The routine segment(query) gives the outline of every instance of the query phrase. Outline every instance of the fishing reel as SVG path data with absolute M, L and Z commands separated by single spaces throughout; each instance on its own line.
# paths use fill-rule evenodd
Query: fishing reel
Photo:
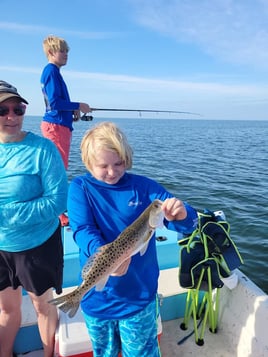
M 93 116 L 92 115 L 88 115 L 84 114 L 83 117 L 82 115 L 80 119 L 83 121 L 92 121 L 93 120 Z

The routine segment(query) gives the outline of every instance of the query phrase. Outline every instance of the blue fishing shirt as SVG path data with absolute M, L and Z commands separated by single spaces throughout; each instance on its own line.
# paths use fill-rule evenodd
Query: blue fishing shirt
M 0 250 L 12 252 L 18 252 L 33 248 L 42 244 L 53 234 L 59 224 L 59 220 L 58 216 L 66 210 L 67 200 L 68 185 L 66 173 L 62 160 L 56 147 L 50 140 L 28 132 L 23 140 L 19 142 L 5 143 L 0 143 Z
M 90 255 L 94 254 L 100 246 L 111 242 L 143 212 L 154 199 L 164 200 L 174 196 L 156 182 L 146 177 L 126 172 L 117 184 L 112 185 L 96 180 L 90 173 L 76 178 L 70 183 L 68 198 L 68 213 L 74 239 L 80 249 L 80 263 L 82 268 Z M 156 248 L 156 241 L 153 236 L 149 243 L 146 253 L 142 256 L 138 253 L 132 257 L 127 273 L 123 276 L 119 277 L 110 276 L 103 290 L 99 292 L 92 288 L 83 298 L 81 304 L 83 311 L 88 315 L 105 319 L 115 319 L 126 318 L 144 309 L 156 296 L 158 285 L 159 269 Z M 190 233 L 195 229 L 197 222 L 197 212 L 185 202 L 187 216 L 184 220 L 169 222 L 165 220 L 164 223 L 169 229 L 184 233 Z
M 72 122 L 73 124 L 73 111 L 79 109 L 80 103 L 78 102 L 71 102 L 66 84 L 60 72 L 60 69 L 54 64 L 48 63 L 43 70 L 40 81 L 41 81 L 41 87 L 45 102 L 46 110 L 42 120 L 67 127 L 72 131 L 73 129 Z

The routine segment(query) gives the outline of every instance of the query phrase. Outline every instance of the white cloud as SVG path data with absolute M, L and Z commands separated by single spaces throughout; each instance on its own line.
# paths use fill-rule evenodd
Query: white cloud
M 149 2 L 146 0 L 130 0 L 133 6 L 137 15 L 137 19 L 142 25 L 172 37 L 181 42 L 193 43 L 200 47 L 204 51 L 216 57 L 235 63 L 241 63 L 268 68 L 268 2 L 264 0 L 195 0 L 184 1 L 182 0 L 156 0 Z
M 122 91 L 152 92 L 153 93 L 181 92 L 183 96 L 190 93 L 193 95 L 197 95 L 201 98 L 209 93 L 210 97 L 219 96 L 242 98 L 255 98 L 259 100 L 263 100 L 268 92 L 268 85 L 238 84 L 224 84 L 219 82 L 197 81 L 190 81 L 172 80 L 160 78 L 153 78 L 116 74 L 100 73 L 64 70 L 64 77 L 74 83 L 79 83 L 80 88 L 89 83 L 91 88 L 112 88 L 115 86 Z M 21 75 L 30 74 L 39 76 L 40 72 L 40 68 L 30 67 L 0 66 L 0 71 L 14 73 L 18 73 Z
M 2 31 L 6 31 L 20 34 L 25 33 L 25 34 L 50 33 L 48 34 L 60 33 L 67 36 L 73 36 L 82 39 L 107 39 L 122 36 L 122 32 L 111 32 L 91 31 L 93 32 L 82 31 L 64 30 L 61 28 L 54 28 L 43 26 L 29 25 L 17 23 L 0 21 L 0 28 Z

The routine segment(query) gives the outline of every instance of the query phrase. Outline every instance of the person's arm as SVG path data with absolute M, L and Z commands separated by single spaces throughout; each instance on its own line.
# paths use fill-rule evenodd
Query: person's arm
M 68 214 L 71 227 L 73 231 L 73 237 L 76 243 L 83 252 L 87 256 L 91 255 L 96 252 L 99 247 L 107 243 L 103 239 L 94 219 L 93 211 L 88 198 L 86 192 L 83 187 L 82 181 L 78 177 L 71 182 L 69 187 L 68 198 Z

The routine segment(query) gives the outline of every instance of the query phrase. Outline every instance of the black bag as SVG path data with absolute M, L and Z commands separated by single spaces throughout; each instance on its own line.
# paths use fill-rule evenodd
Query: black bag
M 198 213 L 198 225 L 196 230 L 188 237 L 179 241 L 180 248 L 180 258 L 179 281 L 181 286 L 189 289 L 198 288 L 201 290 L 207 290 L 207 284 L 208 274 L 203 274 L 210 266 L 212 288 L 221 288 L 224 284 L 221 278 L 226 278 L 232 273 L 230 272 L 244 263 L 237 248 L 230 237 L 230 225 L 221 215 L 217 215 L 210 211 L 206 210 L 202 213 Z

